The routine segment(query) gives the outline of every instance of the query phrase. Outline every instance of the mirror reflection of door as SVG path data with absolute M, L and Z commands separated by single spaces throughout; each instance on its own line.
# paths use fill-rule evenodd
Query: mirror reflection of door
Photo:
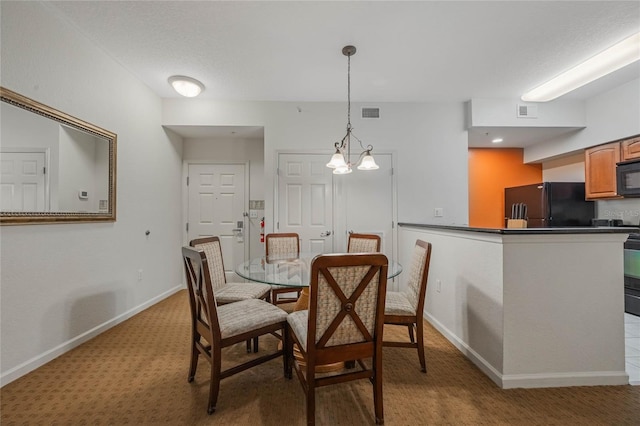
M 246 199 L 245 172 L 245 165 L 231 164 L 188 164 L 188 229 L 187 233 L 188 241 L 201 237 L 218 236 L 220 240 L 227 281 L 240 281 L 234 272 L 236 265 L 245 261 L 248 255 L 248 248 L 244 217 L 245 207 L 248 203 Z
M 300 250 L 304 252 L 323 253 L 331 253 L 333 249 L 333 205 L 332 170 L 326 167 L 327 156 L 318 154 L 279 154 L 278 161 L 278 181 L 277 202 L 278 210 L 276 218 L 275 232 L 286 233 L 294 232 L 299 234 L 300 240 Z
M 49 204 L 47 197 L 48 193 L 46 186 L 47 181 L 45 173 L 46 155 L 45 150 L 38 152 L 4 152 L 0 154 L 1 159 L 0 176 L 0 189 L 1 211 L 7 211 L 24 212 L 22 211 L 41 212 L 46 211 Z

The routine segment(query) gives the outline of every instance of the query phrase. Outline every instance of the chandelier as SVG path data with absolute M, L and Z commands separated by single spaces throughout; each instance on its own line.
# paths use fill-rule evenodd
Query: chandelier
M 347 174 L 352 172 L 351 151 L 351 137 L 357 140 L 362 150 L 355 164 L 359 170 L 375 170 L 379 168 L 371 154 L 373 147 L 372 145 L 364 146 L 361 140 L 352 133 L 353 128 L 350 121 L 351 113 L 350 90 L 350 57 L 356 53 L 356 48 L 350 45 L 344 47 L 342 50 L 343 55 L 347 56 L 348 60 L 348 107 L 346 135 L 338 142 L 334 144 L 336 151 L 333 155 L 330 161 L 326 166 L 333 169 L 333 174 Z

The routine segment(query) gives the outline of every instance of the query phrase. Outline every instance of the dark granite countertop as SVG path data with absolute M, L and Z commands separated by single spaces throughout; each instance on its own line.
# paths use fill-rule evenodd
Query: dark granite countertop
M 404 227 L 411 227 L 429 229 L 436 229 L 457 231 L 512 235 L 525 235 L 548 234 L 591 234 L 614 233 L 636 233 L 640 232 L 640 228 L 634 227 L 565 227 L 543 228 L 478 228 L 466 226 L 426 224 L 408 223 L 399 223 L 398 225 Z

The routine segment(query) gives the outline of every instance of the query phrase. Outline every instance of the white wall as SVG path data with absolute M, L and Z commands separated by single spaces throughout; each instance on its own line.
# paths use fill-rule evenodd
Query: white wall
M 565 134 L 551 140 L 525 148 L 524 153 L 524 163 L 541 161 L 572 152 L 581 151 L 586 148 L 640 133 L 640 79 L 637 79 L 590 99 L 585 102 L 586 118 L 586 128 L 580 131 Z
M 189 163 L 209 163 L 222 164 L 227 163 L 240 164 L 249 163 L 249 200 L 265 200 L 264 185 L 264 143 L 262 139 L 227 139 L 217 138 L 215 139 L 184 139 L 183 159 L 186 167 Z M 263 254 L 263 246 L 258 239 L 260 231 L 259 222 L 263 215 L 261 210 L 258 218 L 247 218 L 246 223 L 249 230 L 249 247 L 250 257 L 255 257 Z M 186 209 L 184 213 L 186 219 Z
M 628 382 L 624 361 L 624 346 L 622 244 L 627 234 L 590 234 L 506 235 L 447 229 L 429 229 L 404 226 L 400 228 L 400 263 L 408 266 L 416 238 L 433 243 L 425 305 L 426 318 L 495 382 L 504 388 L 589 385 L 624 384 Z M 408 276 L 404 272 L 399 278 L 404 288 Z
M 166 133 L 161 126 L 161 100 L 120 66 L 73 30 L 72 26 L 53 15 L 46 4 L 33 2 L 1 2 L 1 85 L 50 106 L 116 133 L 118 137 L 117 156 L 117 219 L 116 223 L 7 226 L 0 227 L 1 333 L 1 379 L 4 384 L 37 367 L 98 332 L 162 298 L 181 286 L 182 272 L 180 260 L 182 141 Z M 144 272 L 142 281 L 137 280 L 140 268 Z
M 354 132 L 363 142 L 374 146 L 374 151 L 394 151 L 397 155 L 398 201 L 398 222 L 407 222 L 468 225 L 467 133 L 465 129 L 463 104 L 379 103 L 381 120 L 359 119 L 357 113 L 351 113 Z M 264 174 L 267 232 L 273 232 L 273 201 L 276 157 L 279 150 L 325 152 L 328 160 L 333 151 L 333 144 L 344 136 L 346 121 L 345 103 L 237 102 L 219 102 L 202 99 L 192 102 L 181 99 L 163 99 L 163 125 L 236 125 L 261 126 L 265 127 L 264 148 Z M 435 218 L 432 211 L 437 207 L 444 208 L 444 217 Z M 352 112 L 359 111 L 363 105 L 353 103 Z
M 585 182 L 584 152 L 577 153 L 565 156 L 542 163 L 542 180 L 545 182 Z

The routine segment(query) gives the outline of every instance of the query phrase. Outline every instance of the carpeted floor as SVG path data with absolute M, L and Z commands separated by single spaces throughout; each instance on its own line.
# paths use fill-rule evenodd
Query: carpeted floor
M 182 291 L 1 389 L 1 422 L 3 426 L 28 424 L 93 425 L 192 425 L 201 424 L 224 425 L 305 425 L 305 409 L 302 389 L 295 374 L 292 380 L 283 378 L 281 358 L 223 380 L 216 412 L 210 416 L 206 413 L 209 365 L 202 359 L 194 383 L 187 383 L 190 324 L 186 291 Z M 531 425 L 640 425 L 640 386 L 612 386 L 501 390 L 427 323 L 426 334 L 427 374 L 420 374 L 416 351 L 402 348 L 383 348 L 385 425 L 425 425 L 429 424 L 466 425 L 526 424 Z M 365 425 L 374 423 L 371 385 L 367 380 L 319 388 L 316 399 L 317 425 Z M 230 361 L 247 357 L 243 343 L 225 351 L 223 355 Z M 278 342 L 274 337 L 261 338 L 261 350 L 273 349 Z M 385 333 L 405 336 L 406 330 L 387 326 Z

